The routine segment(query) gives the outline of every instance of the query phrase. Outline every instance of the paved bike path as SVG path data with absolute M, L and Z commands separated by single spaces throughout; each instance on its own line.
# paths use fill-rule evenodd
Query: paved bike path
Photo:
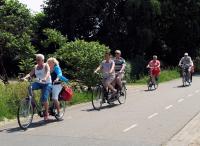
M 106 106 L 100 111 L 93 111 L 91 103 L 72 108 L 67 111 L 65 116 L 65 120 L 60 122 L 53 120 L 47 124 L 42 121 L 35 121 L 34 119 L 33 127 L 26 131 L 20 131 L 17 124 L 6 126 L 4 131 L 0 132 L 0 146 L 23 146 L 27 145 L 32 146 L 48 145 L 63 146 L 92 146 L 96 145 L 103 146 L 112 145 L 142 146 L 158 146 L 165 143 L 185 126 L 200 110 L 200 98 L 198 98 L 200 93 L 200 88 L 198 84 L 200 81 L 200 77 L 194 77 L 194 81 L 192 86 L 183 88 L 178 85 L 182 84 L 180 79 L 161 84 L 157 91 L 146 91 L 146 87 L 142 87 L 136 92 L 129 87 L 127 101 L 124 105 L 118 105 L 114 107 Z

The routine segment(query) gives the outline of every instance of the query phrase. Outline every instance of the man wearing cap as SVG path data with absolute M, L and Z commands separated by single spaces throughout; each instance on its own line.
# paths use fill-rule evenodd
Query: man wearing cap
M 124 76 L 126 63 L 125 62 L 125 58 L 124 60 L 121 56 L 121 52 L 120 50 L 116 50 L 115 53 L 115 58 L 113 59 L 115 63 L 115 71 L 116 75 L 115 79 L 112 84 L 113 84 L 114 87 L 116 84 L 119 85 L 120 90 L 122 87 L 122 80 Z
M 160 73 L 160 61 L 158 60 L 156 55 L 153 55 L 153 60 L 152 60 L 148 63 L 147 68 L 150 68 L 150 74 L 153 79 L 158 80 L 158 77 Z
M 188 66 L 188 68 L 189 66 L 188 71 L 190 74 L 191 75 L 193 67 L 194 67 L 193 62 L 191 58 L 188 54 L 189 53 L 184 53 L 184 58 L 183 56 L 179 62 L 179 66 Z M 192 80 L 192 76 L 190 76 L 191 78 L 191 82 Z

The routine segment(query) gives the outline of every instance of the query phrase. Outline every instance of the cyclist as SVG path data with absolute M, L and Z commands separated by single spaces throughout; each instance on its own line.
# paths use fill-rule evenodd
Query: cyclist
M 122 80 L 124 76 L 126 63 L 125 62 L 125 58 L 124 60 L 121 56 L 121 52 L 120 50 L 116 50 L 115 52 L 115 56 L 114 60 L 115 64 L 115 79 L 112 84 L 113 84 L 114 88 L 116 84 L 119 86 L 119 89 L 123 88 L 122 87 Z
M 56 116 L 60 117 L 60 107 L 58 99 L 60 91 L 62 90 L 62 84 L 60 83 L 64 82 L 68 82 L 68 79 L 63 76 L 62 73 L 61 69 L 59 65 L 59 63 L 56 58 L 51 57 L 51 58 L 48 59 L 47 62 L 50 68 L 51 75 L 52 81 L 52 98 L 56 106 L 57 112 L 58 115 Z
M 184 53 L 184 58 L 183 56 L 179 62 L 179 65 L 180 67 L 184 66 L 188 66 L 188 71 L 192 82 L 192 73 L 194 69 L 194 65 L 192 60 L 190 56 L 189 57 L 188 53 Z
M 32 90 L 36 90 L 41 89 L 42 93 L 41 94 L 41 101 L 44 106 L 45 109 L 44 118 L 45 121 L 48 120 L 48 98 L 51 91 L 51 82 L 52 84 L 50 73 L 50 69 L 48 64 L 44 63 L 44 55 L 40 54 L 36 54 L 36 61 L 37 63 L 29 74 L 28 74 L 23 78 L 21 79 L 26 80 L 28 78 L 33 76 L 34 74 L 36 77 L 36 81 L 31 84 Z
M 117 94 L 117 90 L 113 87 L 111 83 L 112 83 L 112 82 L 115 78 L 115 64 L 113 60 L 111 60 L 111 56 L 110 52 L 106 52 L 105 55 L 105 60 L 103 61 L 102 62 L 97 68 L 97 69 L 93 72 L 96 73 L 100 70 L 102 70 L 103 74 L 103 82 L 104 86 L 108 92 L 108 88 L 113 92 L 112 94 L 113 96 L 116 92 Z
M 153 60 L 152 60 L 148 63 L 147 68 L 151 69 L 150 70 L 150 76 L 151 76 L 154 83 L 155 83 L 155 79 L 157 81 L 158 80 L 158 76 L 159 76 L 161 70 L 160 69 L 160 61 L 158 60 L 156 55 L 153 55 Z

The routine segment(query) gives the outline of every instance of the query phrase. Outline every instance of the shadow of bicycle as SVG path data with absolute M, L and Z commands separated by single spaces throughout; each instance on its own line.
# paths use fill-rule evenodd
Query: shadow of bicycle
M 95 111 L 93 112 L 98 111 L 99 111 L 108 109 L 119 106 L 121 104 L 112 103 L 111 104 L 103 105 L 100 110 L 95 110 L 94 108 L 86 109 L 81 110 L 81 111 L 90 112 Z
M 44 120 L 31 123 L 31 124 L 27 130 L 23 130 L 19 127 L 9 128 L 1 130 L 0 132 L 4 132 L 3 131 L 8 133 L 23 132 L 29 131 L 29 129 L 32 129 L 44 126 L 48 124 L 54 123 L 57 122 L 61 122 L 55 119 L 50 119 L 46 121 L 44 121 Z

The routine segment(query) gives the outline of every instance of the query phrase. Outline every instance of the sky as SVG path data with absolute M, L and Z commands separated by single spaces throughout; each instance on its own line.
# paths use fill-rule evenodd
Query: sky
M 26 5 L 27 5 L 28 8 L 33 12 L 41 12 L 42 11 L 41 6 L 43 4 L 43 0 L 19 0 L 20 2 Z

